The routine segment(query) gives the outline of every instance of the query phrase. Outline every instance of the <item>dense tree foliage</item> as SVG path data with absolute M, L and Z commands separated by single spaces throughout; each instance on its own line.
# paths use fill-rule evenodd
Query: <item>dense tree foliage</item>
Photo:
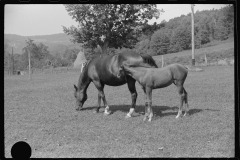
M 73 4 L 75 5 L 69 4 L 71 5 L 64 5 L 69 14 L 74 19 L 79 23 L 79 27 L 72 26 L 69 28 L 63 27 L 65 33 L 73 36 L 72 42 L 84 43 L 84 46 L 90 48 L 95 48 L 99 45 L 101 48 L 103 53 L 107 53 L 107 48 L 118 48 L 120 47 L 133 48 L 137 41 L 138 36 L 141 31 L 141 28 L 145 26 L 149 20 L 153 18 L 153 17 L 158 18 L 161 12 L 156 8 L 156 5 L 152 4 L 132 5 L 134 4 Z
M 73 26 L 69 28 L 64 27 L 64 32 L 72 36 L 72 41 L 79 43 L 80 47 L 84 47 L 84 52 L 86 59 L 90 59 L 95 55 L 104 53 L 111 54 L 117 53 L 117 52 L 134 48 L 139 54 L 146 53 L 153 55 L 159 55 L 191 49 L 191 14 L 185 15 L 171 19 L 167 22 L 163 20 L 161 23 L 147 24 L 148 20 L 154 17 L 158 17 L 161 11 L 157 10 L 155 5 L 131 5 L 127 4 L 123 5 L 116 5 L 112 4 L 102 5 L 84 5 L 79 4 L 75 5 L 64 5 L 69 13 L 79 24 L 78 28 Z M 80 49 L 70 47 L 65 50 L 64 54 L 55 54 L 54 56 L 49 53 L 47 46 L 41 43 L 36 44 L 34 41 L 30 39 L 26 41 L 26 45 L 23 49 L 23 54 L 15 54 L 12 58 L 11 48 L 7 41 L 4 41 L 4 70 L 12 71 L 13 63 L 15 70 L 25 70 L 28 66 L 28 51 L 31 51 L 31 66 L 35 68 L 46 68 L 52 66 L 56 67 L 65 66 L 71 66 L 75 60 Z M 198 11 L 194 14 L 195 28 L 194 26 L 195 42 L 195 47 L 199 48 L 208 43 L 214 41 L 222 41 L 234 36 L 234 9 L 233 5 L 229 5 L 219 10 L 211 9 L 213 10 Z
M 141 41 L 136 44 L 135 49 L 138 51 L 144 51 L 145 53 L 149 52 L 153 55 L 159 55 L 168 53 L 177 52 L 184 50 L 191 49 L 191 13 L 185 16 L 184 15 L 171 19 L 167 22 L 163 21 L 163 23 L 151 25 L 154 26 L 159 26 L 157 30 L 152 34 L 150 38 L 143 32 L 139 40 Z M 229 37 L 233 37 L 234 27 L 234 9 L 232 5 L 230 5 L 218 10 L 214 10 L 216 9 L 201 11 L 202 12 L 197 11 L 194 15 L 194 21 L 195 25 L 194 29 L 195 41 L 195 47 L 199 48 L 203 45 L 215 40 L 220 40 L 220 41 L 228 39 Z M 148 42 L 149 38 L 152 41 Z
M 162 54 L 166 54 L 169 49 L 170 43 L 170 39 L 168 35 L 166 30 L 158 30 L 158 31 L 154 33 L 151 39 L 150 46 L 153 52 L 154 53 L 158 55 Z
M 31 59 L 31 66 L 34 68 L 44 68 L 42 67 L 46 66 L 47 61 L 50 59 L 51 55 L 49 54 L 48 47 L 41 43 L 37 44 L 34 43 L 33 40 L 29 39 L 30 40 L 26 40 L 26 45 L 23 49 L 23 53 L 21 57 L 22 60 L 22 64 L 21 69 L 27 68 L 28 64 L 29 64 L 28 57 L 29 54 L 28 54 L 30 51 Z

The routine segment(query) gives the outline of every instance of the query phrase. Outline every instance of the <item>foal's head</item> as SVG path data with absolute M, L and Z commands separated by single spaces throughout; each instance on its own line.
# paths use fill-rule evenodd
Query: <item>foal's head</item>
M 122 72 L 125 72 L 125 67 L 129 67 L 130 66 L 130 62 L 128 61 L 123 61 L 119 68 L 119 70 L 117 76 L 119 79 L 120 77 Z

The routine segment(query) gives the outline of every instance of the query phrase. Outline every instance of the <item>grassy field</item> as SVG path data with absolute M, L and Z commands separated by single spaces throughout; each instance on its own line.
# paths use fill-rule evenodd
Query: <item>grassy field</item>
M 75 100 L 73 94 L 74 89 L 72 84 L 76 84 L 79 76 L 79 72 L 72 72 L 57 74 L 35 74 L 31 82 L 28 81 L 28 76 L 4 76 L 4 115 L 5 157 L 10 158 L 11 156 L 10 151 L 13 144 L 19 141 L 25 141 L 29 143 L 32 148 L 32 157 L 55 158 L 62 157 L 66 158 L 73 157 L 234 157 L 235 132 L 234 109 L 234 70 L 233 66 L 212 66 L 210 67 L 203 67 L 204 72 L 189 72 L 188 76 L 185 83 L 185 88 L 189 95 L 190 116 L 176 119 L 177 111 L 179 102 L 179 98 L 176 89 L 174 85 L 153 91 L 153 106 L 154 117 L 152 122 L 143 122 L 144 106 L 144 96 L 140 86 L 137 84 L 138 97 L 137 102 L 136 112 L 132 118 L 126 119 L 124 118 L 128 111 L 131 103 L 130 94 L 126 85 L 115 87 L 105 86 L 105 92 L 112 114 L 108 116 L 104 116 L 102 107 L 99 114 L 93 113 L 97 102 L 97 89 L 91 84 L 88 89 L 88 99 L 84 106 L 84 110 L 79 112 L 75 111 Z
M 195 49 L 195 56 L 196 64 L 200 64 L 205 62 L 204 59 L 204 54 L 206 54 L 207 55 L 208 63 L 216 62 L 221 59 L 221 60 L 226 59 L 234 59 L 234 39 L 229 39 L 217 45 L 212 44 L 210 44 L 214 46 L 209 46 L 205 48 Z M 174 53 L 163 55 L 164 59 L 164 63 L 165 65 L 175 63 L 187 64 L 190 65 L 192 60 L 192 50 L 185 50 L 185 51 Z M 159 56 L 155 56 L 153 57 L 157 62 L 160 67 L 161 65 L 161 61 L 162 57 L 160 54 Z

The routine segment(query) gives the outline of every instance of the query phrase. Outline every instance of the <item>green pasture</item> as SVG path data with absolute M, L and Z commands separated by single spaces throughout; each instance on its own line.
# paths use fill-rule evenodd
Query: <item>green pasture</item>
M 106 86 L 104 91 L 111 110 L 113 113 L 107 117 L 103 113 L 104 109 L 100 108 L 100 113 L 97 114 L 93 112 L 97 103 L 97 91 L 92 83 L 87 90 L 88 99 L 85 103 L 83 111 L 77 112 L 75 109 L 75 100 L 73 94 L 74 89 L 72 85 L 77 83 L 80 71 L 48 74 L 34 74 L 31 81 L 28 80 L 28 75 L 18 76 L 4 76 L 4 133 L 5 157 L 10 158 L 11 156 L 10 152 L 13 144 L 19 141 L 25 141 L 29 143 L 32 149 L 32 158 L 51 158 L 102 157 L 234 157 L 235 132 L 234 107 L 234 66 L 208 66 L 203 68 L 204 72 L 189 72 L 188 76 L 185 82 L 185 88 L 188 92 L 189 98 L 190 115 L 179 119 L 175 119 L 177 112 L 179 101 L 177 90 L 174 85 L 161 89 L 153 90 L 153 107 L 154 117 L 152 122 L 143 122 L 144 106 L 144 94 L 139 84 L 136 84 L 138 95 L 136 111 L 133 118 L 125 119 L 131 103 L 131 97 L 126 85 L 116 87 Z

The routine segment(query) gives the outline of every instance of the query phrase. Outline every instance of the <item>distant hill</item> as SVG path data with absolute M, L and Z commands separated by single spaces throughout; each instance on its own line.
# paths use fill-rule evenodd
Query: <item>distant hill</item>
M 12 46 L 15 54 L 22 54 L 22 48 L 26 46 L 26 42 L 25 41 L 29 38 L 33 40 L 34 40 L 35 44 L 42 43 L 50 48 L 48 48 L 50 54 L 55 55 L 56 53 L 60 53 L 62 55 L 65 51 L 67 49 L 75 48 L 79 48 L 80 50 L 80 44 L 75 44 L 70 41 L 71 36 L 67 35 L 63 33 L 59 33 L 59 34 L 46 35 L 36 36 L 22 36 L 14 34 L 4 34 L 4 43 L 8 43 L 11 46 L 9 49 L 8 47 L 8 52 L 11 53 L 11 48 Z

